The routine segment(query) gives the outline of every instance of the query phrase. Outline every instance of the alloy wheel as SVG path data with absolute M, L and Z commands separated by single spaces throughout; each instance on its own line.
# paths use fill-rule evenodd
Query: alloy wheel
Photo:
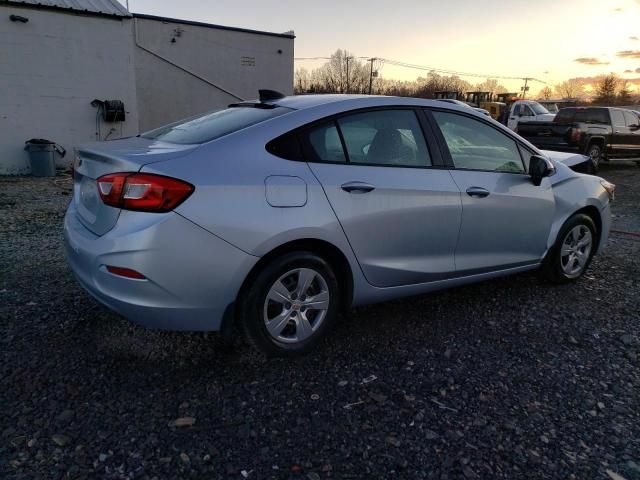
M 585 269 L 589 260 L 593 242 L 593 236 L 590 229 L 584 225 L 577 225 L 567 233 L 562 243 L 560 259 L 562 271 L 569 278 L 577 278 Z
M 267 293 L 263 309 L 263 317 L 266 330 L 273 339 L 279 342 L 292 344 L 305 341 L 315 333 L 325 319 L 329 308 L 330 300 L 330 294 L 327 282 L 321 274 L 312 268 L 297 268 L 287 272 L 276 280 Z

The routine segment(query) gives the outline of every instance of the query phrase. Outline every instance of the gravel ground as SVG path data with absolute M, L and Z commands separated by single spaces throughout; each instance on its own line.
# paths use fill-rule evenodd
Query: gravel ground
M 96 303 L 76 284 L 66 266 L 61 245 L 63 212 L 70 197 L 69 178 L 56 179 L 0 178 L 0 479 L 248 478 L 345 479 L 356 478 L 479 478 L 640 479 L 640 237 L 613 233 L 607 250 L 594 261 L 586 277 L 576 284 L 558 287 L 541 284 L 532 273 L 351 311 L 318 350 L 298 361 L 265 360 L 242 345 L 226 350 L 214 335 L 149 331 L 132 324 Z M 604 167 L 601 175 L 618 185 L 614 229 L 640 233 L 640 167 L 618 164 Z

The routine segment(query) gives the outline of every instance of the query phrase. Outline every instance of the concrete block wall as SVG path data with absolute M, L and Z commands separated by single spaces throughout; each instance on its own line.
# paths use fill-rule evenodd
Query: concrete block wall
M 0 174 L 24 174 L 30 171 L 27 154 L 23 149 L 25 141 L 32 138 L 46 138 L 61 144 L 68 152 L 67 157 L 59 160 L 60 165 L 68 165 L 72 159 L 74 145 L 96 140 L 96 109 L 89 104 L 94 99 L 118 99 L 123 101 L 128 114 L 125 122 L 101 124 L 101 140 L 108 135 L 110 139 L 137 134 L 138 122 L 134 60 L 133 34 L 130 19 L 120 19 L 6 5 L 0 5 L 0 115 Z M 13 22 L 8 18 L 12 13 L 30 19 L 27 23 Z

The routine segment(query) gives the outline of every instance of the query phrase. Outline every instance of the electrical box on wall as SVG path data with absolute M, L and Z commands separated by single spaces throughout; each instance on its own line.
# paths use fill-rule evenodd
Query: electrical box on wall
M 124 122 L 126 117 L 124 103 L 120 100 L 105 100 L 103 101 L 96 99 L 91 102 L 91 105 L 95 107 L 100 109 L 102 116 L 103 121 L 108 122 Z
M 119 100 L 105 100 L 104 105 L 103 112 L 103 120 L 106 122 L 110 122 L 125 121 L 125 112 L 124 103 Z

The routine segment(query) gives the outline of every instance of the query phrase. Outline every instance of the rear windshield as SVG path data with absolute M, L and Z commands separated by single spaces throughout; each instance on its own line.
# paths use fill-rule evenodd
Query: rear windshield
M 600 124 L 608 124 L 610 123 L 607 109 L 603 108 L 583 108 L 579 109 L 571 108 L 564 108 L 559 111 L 555 119 L 555 123 L 567 123 L 576 122 Z
M 143 138 L 151 139 L 180 144 L 201 144 L 221 137 L 272 118 L 282 115 L 293 110 L 285 107 L 266 108 L 244 107 L 234 107 L 214 112 L 211 112 L 174 123 L 142 134 Z

